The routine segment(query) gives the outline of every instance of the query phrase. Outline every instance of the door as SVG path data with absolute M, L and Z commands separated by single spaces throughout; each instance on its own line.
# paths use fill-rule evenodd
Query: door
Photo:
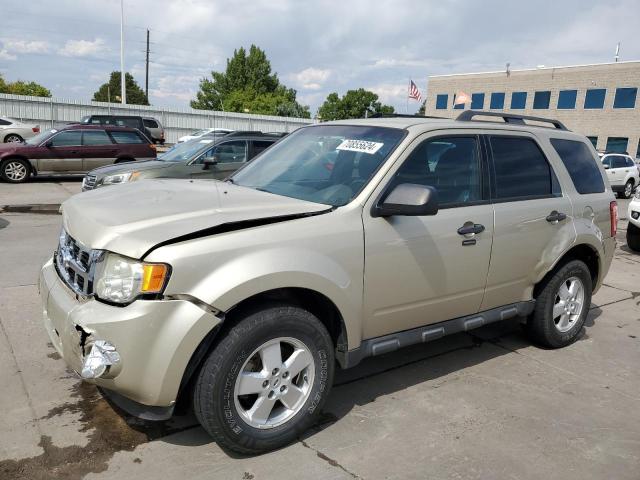
M 38 160 L 38 170 L 42 172 L 83 172 L 83 155 L 81 142 L 82 132 L 79 130 L 66 130 L 58 133 L 45 142 L 49 145 L 43 153 L 43 158 Z
M 191 178 L 207 178 L 224 179 L 241 167 L 247 161 L 248 147 L 246 140 L 234 140 L 219 143 L 210 149 L 193 162 L 194 170 L 191 174 Z M 215 162 L 215 164 L 206 167 L 204 162 Z
M 414 142 L 412 150 L 398 163 L 399 167 L 389 178 L 380 200 L 396 185 L 403 183 L 429 185 L 437 188 L 440 208 L 435 216 L 396 216 L 384 218 L 373 218 L 368 207 L 364 209 L 363 218 L 365 237 L 365 268 L 364 291 L 365 320 L 364 337 L 370 338 L 476 313 L 482 302 L 490 259 L 493 229 L 493 209 L 488 199 L 488 171 L 478 135 L 469 134 L 445 136 L 424 135 Z M 475 226 L 477 233 L 464 234 L 460 229 Z
M 572 242 L 576 235 L 572 220 L 573 210 L 568 197 L 563 196 L 558 180 L 544 152 L 534 137 L 526 134 L 489 135 L 486 139 L 487 148 L 491 155 L 492 179 L 492 200 L 494 205 L 495 223 L 491 262 L 488 274 L 486 292 L 481 308 L 485 310 L 508 304 L 531 299 L 534 280 L 562 253 L 558 247 Z
M 111 164 L 115 162 L 117 151 L 117 147 L 113 142 L 107 133 L 103 130 L 85 130 L 82 135 L 83 155 L 83 170 L 88 171 L 107 164 Z

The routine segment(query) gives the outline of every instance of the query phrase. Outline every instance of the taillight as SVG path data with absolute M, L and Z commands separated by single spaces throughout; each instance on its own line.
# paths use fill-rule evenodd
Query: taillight
M 36 126 L 32 128 L 33 133 L 38 133 L 40 132 L 40 128 L 39 125 Z
M 610 225 L 611 237 L 615 237 L 617 233 L 618 211 L 618 206 L 616 201 L 611 201 L 610 204 Z

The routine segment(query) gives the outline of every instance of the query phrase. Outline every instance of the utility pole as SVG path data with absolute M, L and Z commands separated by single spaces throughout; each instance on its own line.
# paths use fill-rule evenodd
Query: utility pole
M 125 78 L 124 55 L 124 0 L 121 0 L 121 100 L 122 104 L 126 104 L 126 87 Z
M 149 43 L 150 34 L 149 29 L 147 29 L 146 44 L 146 71 L 145 90 L 145 94 L 147 101 L 148 104 L 149 100 L 148 91 L 149 79 L 149 54 L 150 52 L 149 47 L 150 41 Z

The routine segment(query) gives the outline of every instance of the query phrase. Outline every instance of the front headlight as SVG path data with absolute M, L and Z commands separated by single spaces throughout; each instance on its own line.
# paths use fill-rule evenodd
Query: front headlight
M 94 290 L 97 297 L 110 302 L 125 304 L 131 302 L 141 295 L 161 293 L 168 279 L 169 269 L 167 265 L 142 262 L 113 253 L 105 252 L 101 259 L 96 266 L 94 280 Z
M 141 173 L 137 171 L 132 171 L 134 172 L 129 172 L 111 175 L 104 177 L 102 184 L 105 185 L 112 185 L 117 184 L 124 183 L 136 180 Z
M 640 200 L 640 187 L 637 187 L 635 191 L 634 197 L 635 199 Z

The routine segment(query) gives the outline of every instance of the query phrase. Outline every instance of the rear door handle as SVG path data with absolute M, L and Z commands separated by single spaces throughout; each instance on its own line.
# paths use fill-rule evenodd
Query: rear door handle
M 554 210 L 546 217 L 546 221 L 553 224 L 557 224 L 560 221 L 562 221 L 566 219 L 566 214 Z
M 485 229 L 484 225 L 478 224 L 469 224 L 467 225 L 465 224 L 457 230 L 457 233 L 461 235 L 467 236 L 469 235 L 478 234 L 484 231 Z

